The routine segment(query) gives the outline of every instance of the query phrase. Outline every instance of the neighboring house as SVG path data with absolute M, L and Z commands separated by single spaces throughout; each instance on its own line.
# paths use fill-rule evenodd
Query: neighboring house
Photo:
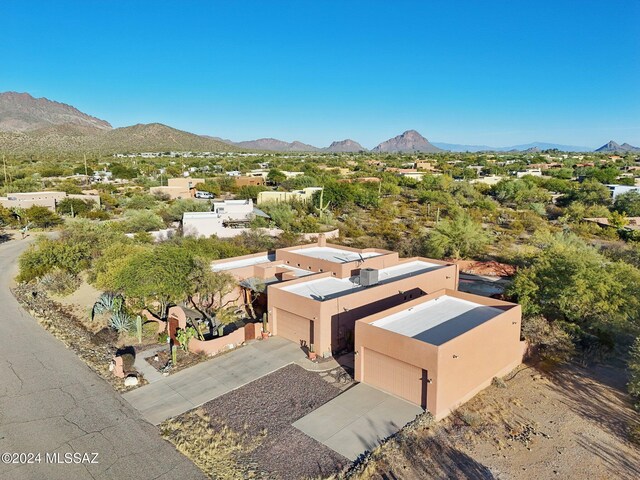
M 298 171 L 283 171 L 285 170 L 281 171 L 285 176 L 287 179 L 299 177 L 304 175 L 304 172 Z
M 235 176 L 234 178 L 236 187 L 251 186 L 261 186 L 265 184 L 265 179 L 261 176 Z
M 278 191 L 267 191 L 259 192 L 257 198 L 257 204 L 260 205 L 267 203 L 278 203 L 294 201 L 299 201 L 306 202 L 312 199 L 313 195 L 317 192 L 322 190 L 322 187 L 308 187 L 301 190 L 296 190 L 288 192 Z
M 150 187 L 150 193 L 152 194 L 159 193 L 168 195 L 171 199 L 190 198 L 195 195 L 195 187 L 197 184 L 206 182 L 204 178 L 182 177 L 177 177 L 167 179 L 167 186 Z
M 437 169 L 436 164 L 435 166 L 435 161 L 425 160 L 419 160 L 415 162 L 415 167 L 417 170 L 430 171 L 436 171 Z
M 228 272 L 237 279 L 239 287 L 230 297 L 240 306 L 250 297 L 257 316 L 267 312 L 270 334 L 286 338 L 325 357 L 352 352 L 357 380 L 398 396 L 429 410 L 437 418 L 441 418 L 489 384 L 494 377 L 504 375 L 521 363 L 525 345 L 520 340 L 521 311 L 519 305 L 458 292 L 458 266 L 451 263 L 418 257 L 401 259 L 396 252 L 378 249 L 358 249 L 328 244 L 321 234 L 316 243 L 212 262 L 212 270 Z M 247 295 L 247 290 L 253 290 L 253 295 Z
M 45 207 L 55 211 L 59 202 L 67 198 L 72 198 L 93 201 L 99 208 L 100 204 L 100 195 L 68 194 L 66 192 L 54 191 L 44 191 L 42 192 L 8 193 L 6 197 L 0 197 L 0 205 L 9 208 L 28 208 L 34 205 Z
M 517 178 L 521 178 L 525 176 L 533 176 L 540 177 L 542 176 L 542 172 L 540 168 L 531 168 L 523 171 L 516 172 L 516 176 Z
M 607 186 L 611 192 L 613 200 L 619 195 L 630 192 L 640 192 L 640 186 L 635 186 L 619 185 L 609 184 L 605 186 Z
M 481 177 L 479 178 L 470 180 L 469 183 L 479 183 L 489 185 L 495 185 L 505 178 L 506 177 L 495 175 L 491 175 L 489 176 Z
M 182 222 L 183 232 L 185 236 L 208 237 L 215 235 L 221 238 L 228 238 L 237 236 L 245 231 L 249 231 L 248 225 L 255 216 L 261 216 L 268 217 L 265 213 L 253 206 L 253 202 L 250 200 L 226 200 L 213 203 L 212 211 L 208 212 L 188 212 L 184 213 Z

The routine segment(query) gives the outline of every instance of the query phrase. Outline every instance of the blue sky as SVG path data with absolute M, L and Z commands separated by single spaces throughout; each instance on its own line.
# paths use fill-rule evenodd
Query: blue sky
M 413 127 L 432 141 L 499 146 L 539 141 L 598 147 L 610 139 L 640 145 L 640 4 L 639 0 L 575 1 L 348 1 L 135 1 L 55 1 L 1 0 L 0 5 L 0 91 L 24 91 L 69 104 L 118 126 L 156 121 L 193 132 L 240 140 L 267 136 L 324 146 L 337 139 L 352 138 L 369 147 Z

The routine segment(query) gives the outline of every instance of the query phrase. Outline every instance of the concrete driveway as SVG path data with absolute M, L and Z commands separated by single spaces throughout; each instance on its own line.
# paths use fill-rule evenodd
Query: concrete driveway
M 206 477 L 195 465 L 161 437 L 157 429 L 144 420 L 115 390 L 86 366 L 72 351 L 37 324 L 36 320 L 21 308 L 9 290 L 12 278 L 16 275 L 16 258 L 29 245 L 29 240 L 16 240 L 0 245 L 0 388 L 0 452 L 40 453 L 42 463 L 22 464 L 0 464 L 0 478 L 13 480 L 24 479 L 111 479 L 116 478 L 139 479 L 198 479 Z M 45 464 L 45 453 L 98 453 L 97 464 Z
M 294 423 L 293 426 L 347 458 L 353 460 L 365 451 L 374 449 L 385 438 L 397 432 L 423 411 L 420 407 L 364 384 L 358 384 Z
M 150 422 L 156 425 L 169 418 L 185 412 L 238 388 L 306 356 L 296 343 L 277 337 L 272 337 L 265 341 L 254 341 L 240 348 L 176 373 L 124 394 L 124 398 Z

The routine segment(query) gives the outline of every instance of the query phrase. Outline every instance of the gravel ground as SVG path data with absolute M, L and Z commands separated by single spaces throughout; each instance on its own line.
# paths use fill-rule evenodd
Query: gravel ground
M 260 439 L 260 446 L 248 448 L 242 456 L 242 462 L 254 466 L 264 478 L 294 479 L 324 477 L 339 471 L 351 462 L 293 427 L 292 423 L 329 401 L 340 393 L 340 389 L 324 380 L 316 373 L 307 371 L 296 365 L 289 365 L 271 374 L 207 403 L 203 407 L 211 419 L 212 426 L 217 429 L 226 426 L 239 433 L 244 433 L 253 440 Z
M 610 365 L 591 366 L 587 369 L 567 364 L 550 373 L 524 367 L 515 375 L 507 375 L 506 388 L 489 387 L 446 419 L 434 425 L 427 424 L 413 429 L 406 429 L 376 450 L 351 478 L 361 480 L 441 478 L 462 479 L 507 479 L 530 480 L 557 478 L 562 479 L 614 479 L 635 480 L 640 478 L 640 448 L 630 443 L 627 437 L 628 425 L 640 424 L 640 416 L 632 410 L 625 391 L 625 369 Z

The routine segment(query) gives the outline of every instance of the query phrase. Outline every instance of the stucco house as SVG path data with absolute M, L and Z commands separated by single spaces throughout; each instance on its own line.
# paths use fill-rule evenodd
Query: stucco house
M 59 202 L 67 198 L 86 200 L 93 202 L 99 207 L 100 205 L 100 196 L 96 194 L 68 194 L 62 191 L 43 191 L 41 192 L 10 193 L 5 197 L 0 197 L 0 204 L 6 208 L 28 208 L 35 205 L 45 207 L 54 212 Z
M 519 305 L 458 291 L 458 266 L 448 262 L 418 257 L 401 259 L 396 252 L 379 249 L 359 249 L 329 244 L 321 235 L 315 243 L 215 261 L 211 265 L 213 270 L 230 273 L 238 280 L 238 289 L 230 295 L 240 305 L 247 300 L 246 289 L 259 284 L 258 300 L 254 305 L 256 312 L 267 314 L 270 333 L 291 340 L 306 350 L 312 346 L 317 355 L 327 357 L 334 355 L 353 356 L 356 381 L 366 383 L 427 409 L 439 420 L 488 385 L 494 377 L 504 375 L 521 363 L 524 350 L 520 337 L 521 310 Z
M 239 235 L 244 231 L 249 231 L 248 225 L 255 216 L 267 216 L 260 210 L 255 208 L 251 199 L 247 200 L 233 200 L 217 201 L 213 203 L 212 211 L 206 212 L 184 212 L 182 222 L 183 234 L 187 236 L 208 237 L 215 235 L 221 238 L 229 238 Z
M 150 194 L 159 193 L 168 195 L 171 199 L 190 198 L 194 196 L 195 192 L 195 186 L 200 183 L 205 183 L 205 178 L 181 177 L 174 178 L 168 178 L 166 186 L 150 187 Z

